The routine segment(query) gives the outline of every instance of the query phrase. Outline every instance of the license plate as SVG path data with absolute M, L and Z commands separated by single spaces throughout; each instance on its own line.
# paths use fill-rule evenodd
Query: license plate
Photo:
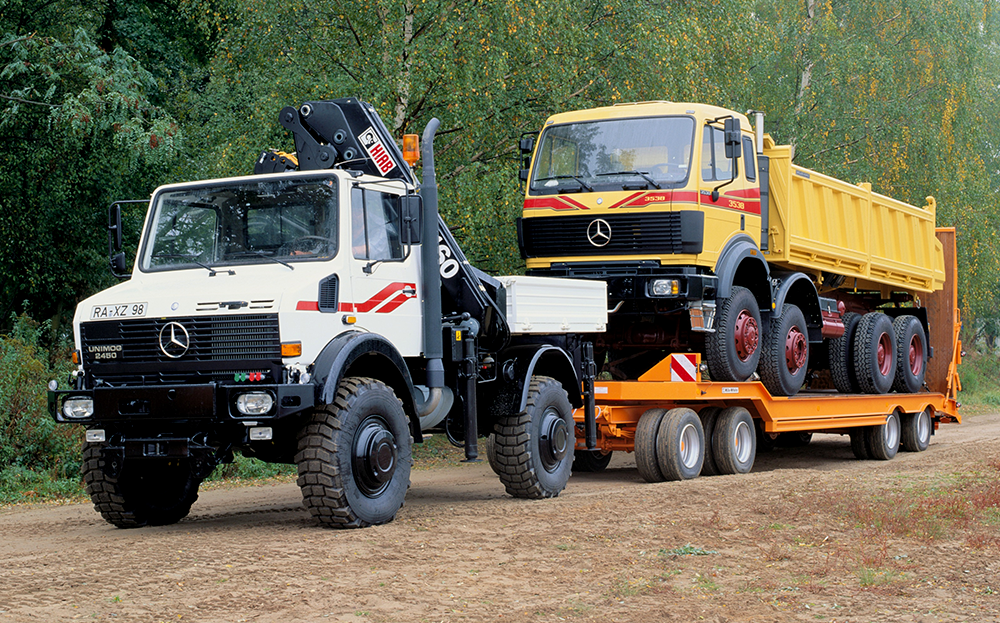
M 93 306 L 90 320 L 99 319 L 126 318 L 133 317 L 145 317 L 148 304 L 144 303 L 132 303 L 117 305 L 111 305 Z

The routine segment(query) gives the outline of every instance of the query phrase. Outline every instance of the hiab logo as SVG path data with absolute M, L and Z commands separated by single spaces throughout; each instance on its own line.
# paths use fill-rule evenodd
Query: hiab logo
M 374 129 L 371 127 L 359 135 L 359 140 L 366 150 L 370 157 L 374 162 L 380 174 L 384 176 L 396 166 L 391 156 L 378 137 Z

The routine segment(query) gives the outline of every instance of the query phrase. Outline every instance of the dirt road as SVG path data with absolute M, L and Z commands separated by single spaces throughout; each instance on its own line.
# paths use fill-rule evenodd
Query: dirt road
M 202 492 L 189 518 L 174 526 L 122 531 L 105 524 L 89 504 L 15 507 L 0 510 L 0 621 L 48 621 L 79 620 L 239 622 L 350 621 L 368 622 L 453 621 L 1000 621 L 1000 489 L 990 484 L 1000 472 L 1000 414 L 969 417 L 963 425 L 942 426 L 926 453 L 901 453 L 891 462 L 854 461 L 846 437 L 818 435 L 809 447 L 760 454 L 752 474 L 701 478 L 681 483 L 643 484 L 629 456 L 617 456 L 604 474 L 575 475 L 558 499 L 538 502 L 511 499 L 484 463 L 414 472 L 406 506 L 392 524 L 363 530 L 333 531 L 318 528 L 301 506 L 298 488 L 288 483 Z M 968 519 L 972 502 L 985 510 Z

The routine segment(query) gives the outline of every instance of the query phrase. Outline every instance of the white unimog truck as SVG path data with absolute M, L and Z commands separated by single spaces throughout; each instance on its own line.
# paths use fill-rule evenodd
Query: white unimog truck
M 410 481 L 411 443 L 421 441 L 421 430 L 443 423 L 453 439 L 463 439 L 467 460 L 477 460 L 479 431 L 490 432 L 490 461 L 510 495 L 529 498 L 558 496 L 569 478 L 575 443 L 574 408 L 585 408 L 588 447 L 595 448 L 592 334 L 606 329 L 607 309 L 604 282 L 532 277 L 490 277 L 470 266 L 438 214 L 432 140 L 438 123 L 432 119 L 423 136 L 423 180 L 420 186 L 403 155 L 371 106 L 352 98 L 308 103 L 281 111 L 280 122 L 295 135 L 296 155 L 263 152 L 252 176 L 162 186 L 153 193 L 130 276 L 122 253 L 121 205 L 110 207 L 111 270 L 129 280 L 80 302 L 74 321 L 77 366 L 67 391 L 50 384 L 50 409 L 55 420 L 87 427 L 83 472 L 87 490 L 103 519 L 121 528 L 174 523 L 188 514 L 203 478 L 237 452 L 271 462 L 296 464 L 305 505 L 324 526 L 355 527 L 391 522 L 401 506 Z

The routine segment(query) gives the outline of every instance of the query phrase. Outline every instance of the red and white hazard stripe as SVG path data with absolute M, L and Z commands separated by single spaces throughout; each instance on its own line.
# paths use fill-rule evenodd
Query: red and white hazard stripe
M 670 368 L 672 382 L 695 382 L 697 379 L 697 355 L 693 354 L 672 354 Z

